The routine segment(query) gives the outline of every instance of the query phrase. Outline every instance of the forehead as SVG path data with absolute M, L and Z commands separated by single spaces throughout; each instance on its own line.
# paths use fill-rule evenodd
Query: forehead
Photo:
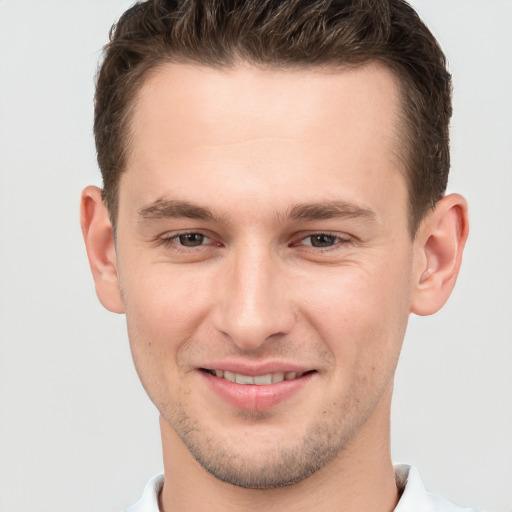
M 386 67 L 375 63 L 355 68 L 321 68 L 268 69 L 241 63 L 234 67 L 218 69 L 188 64 L 167 64 L 154 70 L 136 95 L 130 128 L 131 142 L 126 171 L 121 180 L 120 192 L 128 178 L 148 203 L 169 195 L 173 197 L 192 183 L 216 184 L 218 196 L 238 183 L 237 193 L 260 198 L 275 195 L 276 202 L 283 200 L 281 192 L 286 189 L 290 200 L 301 202 L 322 199 L 318 197 L 302 197 L 313 191 L 330 196 L 339 177 L 340 192 L 362 197 L 365 190 L 377 195 L 382 192 L 380 183 L 388 177 L 402 181 L 400 160 L 397 156 L 399 117 L 399 93 L 395 77 Z M 211 191 L 205 187 L 204 193 L 211 202 Z
M 329 131 L 335 134 L 345 129 L 349 122 L 353 130 L 363 126 L 365 131 L 380 131 L 389 127 L 393 132 L 398 120 L 399 93 L 395 77 L 389 69 L 376 62 L 351 68 L 345 67 L 331 67 L 261 68 L 243 62 L 233 67 L 217 68 L 180 63 L 162 65 L 152 71 L 136 95 L 132 127 L 143 129 L 158 122 L 174 121 L 175 127 L 179 125 L 180 143 L 226 142 L 228 138 L 235 142 L 257 135 L 258 129 L 266 136 L 289 134 L 300 135 L 299 131 L 307 125 L 321 127 L 317 136 L 325 138 Z M 381 121 L 384 115 L 390 120 L 389 126 L 371 126 L 371 121 Z M 308 138 L 316 134 L 309 133 Z M 230 123 L 223 122 L 229 118 Z

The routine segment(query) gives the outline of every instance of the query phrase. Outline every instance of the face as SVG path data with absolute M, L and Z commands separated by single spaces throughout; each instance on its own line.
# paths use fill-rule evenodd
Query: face
M 264 70 L 242 64 L 232 69 L 216 70 L 190 65 L 170 64 L 155 71 L 138 93 L 132 121 L 132 141 L 126 172 L 121 176 L 116 250 L 118 274 L 134 360 L 143 385 L 161 413 L 164 427 L 173 431 L 201 465 L 222 480 L 241 486 L 267 488 L 298 482 L 320 469 L 337 463 L 359 446 L 375 443 L 386 435 L 393 375 L 409 314 L 414 253 L 407 225 L 407 188 L 398 157 L 398 92 L 392 73 L 375 64 L 352 70 Z

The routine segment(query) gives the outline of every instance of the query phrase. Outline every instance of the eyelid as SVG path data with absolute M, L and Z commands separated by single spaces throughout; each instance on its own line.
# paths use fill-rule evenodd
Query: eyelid
M 220 243 L 215 243 L 215 239 L 212 235 L 205 231 L 200 229 L 191 229 L 187 230 L 172 231 L 164 233 L 157 238 L 158 244 L 169 247 L 172 246 L 179 250 L 196 250 L 199 248 L 214 245 L 220 245 Z M 177 241 L 178 237 L 193 234 L 204 236 L 203 237 L 208 240 L 208 242 L 194 247 L 188 247 L 181 244 Z
M 295 239 L 299 242 L 307 238 L 324 235 L 330 237 L 335 238 L 342 241 L 349 241 L 353 239 L 352 236 L 345 233 L 317 230 L 319 231 L 312 231 L 299 234 Z
M 219 241 L 217 237 L 206 230 L 198 229 L 185 229 L 174 231 L 166 232 L 158 236 L 156 241 L 159 245 L 168 246 L 172 246 L 179 250 L 185 250 L 187 251 L 212 246 L 220 246 L 224 244 Z M 318 230 L 318 231 L 303 232 L 296 235 L 289 246 L 301 246 L 308 249 L 324 251 L 332 250 L 344 245 L 348 244 L 354 241 L 354 237 L 345 233 L 325 231 Z M 195 247 L 188 247 L 181 244 L 177 241 L 178 237 L 191 234 L 196 234 L 205 237 L 207 242 Z M 323 235 L 334 238 L 335 242 L 332 246 L 322 247 L 316 247 L 311 244 L 304 244 L 303 241 L 314 236 L 318 236 Z
M 292 242 L 291 246 L 300 247 L 300 246 L 308 250 L 320 251 L 325 252 L 331 250 L 335 250 L 350 243 L 354 241 L 354 237 L 351 236 L 345 233 L 338 233 L 326 231 L 313 231 L 315 232 L 310 232 L 299 235 L 296 239 L 296 241 Z M 306 244 L 302 242 L 307 239 L 315 236 L 319 236 L 321 235 L 334 238 L 335 242 L 331 246 L 321 247 L 316 247 L 311 244 Z

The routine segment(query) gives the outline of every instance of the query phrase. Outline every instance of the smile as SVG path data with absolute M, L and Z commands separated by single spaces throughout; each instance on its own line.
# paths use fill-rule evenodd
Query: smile
M 230 382 L 239 384 L 263 386 L 280 383 L 285 381 L 295 380 L 310 372 L 303 372 L 303 373 L 291 371 L 287 372 L 275 372 L 262 375 L 252 376 L 245 375 L 229 371 L 219 370 L 204 370 L 212 375 Z
M 235 409 L 256 410 L 264 410 L 272 408 L 291 399 L 303 389 L 315 378 L 317 371 L 298 368 L 280 368 L 274 364 L 260 365 L 260 368 L 250 367 L 244 368 L 243 364 L 238 365 L 243 373 L 235 372 L 235 364 L 228 370 L 205 368 L 199 368 L 207 386 L 218 397 Z

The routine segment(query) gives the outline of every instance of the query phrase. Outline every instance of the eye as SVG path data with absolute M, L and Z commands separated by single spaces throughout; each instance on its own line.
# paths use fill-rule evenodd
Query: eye
M 177 249 L 181 247 L 186 248 L 193 248 L 202 246 L 212 244 L 212 240 L 205 235 L 199 232 L 186 232 L 162 237 L 161 240 L 162 244 L 166 246 L 173 246 Z
M 210 239 L 204 235 L 199 233 L 187 233 L 181 234 L 172 238 L 181 245 L 187 247 L 196 247 L 204 244 L 210 242 Z
M 349 243 L 349 240 L 338 236 L 326 233 L 316 233 L 306 237 L 301 240 L 302 245 L 310 246 L 316 248 L 329 248 L 339 244 Z

